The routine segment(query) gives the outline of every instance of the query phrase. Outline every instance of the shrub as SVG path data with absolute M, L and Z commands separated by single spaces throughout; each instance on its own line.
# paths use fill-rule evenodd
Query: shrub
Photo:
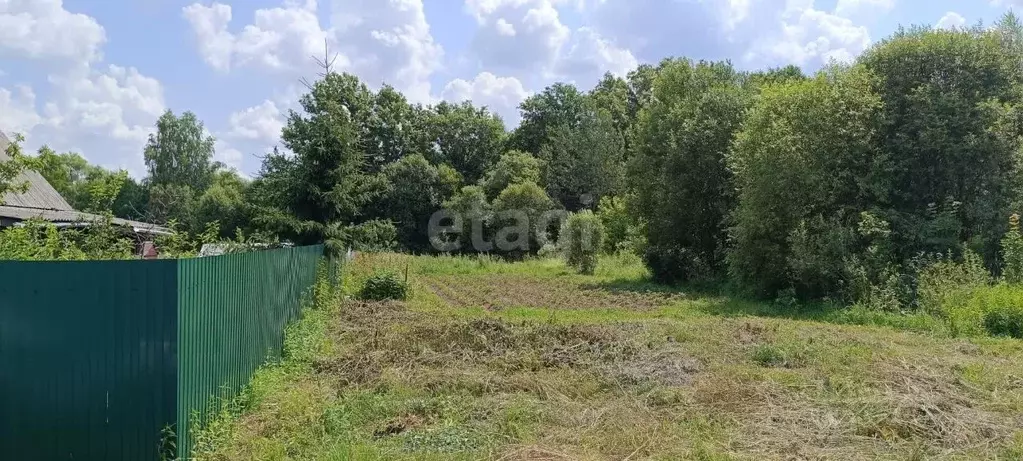
M 811 219 L 799 223 L 788 236 L 787 242 L 790 248 L 790 253 L 787 259 L 788 275 L 798 296 L 805 298 L 817 298 L 840 292 L 847 278 L 845 261 L 849 259 L 851 245 L 855 238 L 855 234 L 851 228 L 844 226 L 836 219 L 826 219 L 818 215 Z
M 590 209 L 571 215 L 563 226 L 560 233 L 559 244 L 569 266 L 573 267 L 581 273 L 592 275 L 596 269 L 598 257 L 604 236 L 604 228 L 599 218 Z
M 403 300 L 407 298 L 408 292 L 408 284 L 397 274 L 393 272 L 377 272 L 367 279 L 360 292 L 360 298 L 364 300 L 379 301 L 392 299 L 397 300 Z
M 655 281 L 670 284 L 682 281 L 702 279 L 712 274 L 712 266 L 692 249 L 674 245 L 649 245 L 644 249 L 643 258 L 645 264 L 649 269 Z
M 631 200 L 635 200 L 630 196 L 614 197 L 608 196 L 600 199 L 597 214 L 605 228 L 605 237 L 603 247 L 603 251 L 607 253 L 627 252 L 641 254 L 645 243 L 644 229 L 639 221 L 630 211 Z
M 487 172 L 485 178 L 481 183 L 488 196 L 495 197 L 506 188 L 513 184 L 520 184 L 529 182 L 540 183 L 541 177 L 541 162 L 530 154 L 513 150 L 503 154 L 495 166 Z
M 1009 230 L 1001 241 L 1001 249 L 1003 261 L 1002 277 L 1005 282 L 1016 284 L 1023 283 L 1023 236 L 1020 231 L 1019 222 L 1020 216 L 1014 213 L 1009 220 Z
M 999 304 L 991 308 L 984 313 L 983 322 L 984 328 L 989 334 L 999 336 L 1008 336 L 1023 339 L 1023 305 L 1018 304 L 1019 300 L 1014 300 L 1018 303 L 1010 304 Z
M 924 266 L 919 272 L 917 286 L 917 300 L 918 306 L 927 312 L 942 318 L 951 318 L 955 310 L 962 310 L 977 291 L 989 285 L 991 278 L 980 256 L 970 250 L 965 250 L 961 261 L 954 261 L 951 255 L 940 256 L 937 260 Z
M 342 225 L 335 223 L 328 226 L 326 232 L 326 244 L 329 252 L 333 254 L 341 254 L 349 248 L 359 251 L 385 251 L 392 250 L 397 247 L 397 229 L 390 221 L 378 220 L 372 220 L 355 225 Z
M 528 252 L 536 253 L 547 239 L 547 223 L 543 218 L 546 213 L 554 208 L 554 204 L 542 187 L 532 182 L 526 182 L 518 184 L 513 184 L 504 189 L 493 202 L 497 232 L 493 241 L 498 250 L 503 250 L 514 256 L 520 256 Z
M 957 299 L 955 304 L 948 305 L 947 318 L 951 332 L 956 335 L 971 335 L 986 334 L 1019 337 L 1023 337 L 1023 287 L 1004 284 L 993 286 L 980 287 L 972 291 L 966 299 Z

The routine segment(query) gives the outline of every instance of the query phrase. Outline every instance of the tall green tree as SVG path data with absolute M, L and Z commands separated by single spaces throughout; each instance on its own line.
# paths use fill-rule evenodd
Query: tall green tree
M 37 170 L 75 210 L 100 213 L 112 212 L 114 216 L 132 219 L 145 219 L 148 196 L 138 183 L 123 170 L 111 171 L 96 165 L 89 164 L 87 160 L 78 154 L 70 152 L 59 154 L 44 145 L 36 156 Z
M 743 114 L 753 99 L 741 75 L 728 63 L 675 60 L 665 64 L 656 77 L 649 103 L 640 113 L 637 126 L 636 151 L 631 167 L 631 185 L 636 191 L 639 214 L 647 224 L 647 236 L 651 252 L 671 252 L 679 255 L 679 260 L 666 266 L 678 265 L 668 278 L 685 278 L 720 267 L 725 254 L 726 216 L 734 204 L 730 174 L 725 160 L 735 132 L 742 121 Z
M 397 230 L 398 241 L 404 248 L 415 251 L 427 251 L 430 245 L 428 226 L 431 215 L 441 209 L 443 202 L 451 196 L 458 184 L 451 184 L 453 176 L 449 173 L 445 173 L 446 166 L 436 167 L 420 154 L 414 154 L 387 165 L 382 173 L 388 182 L 387 190 L 383 197 L 385 217 L 393 222 Z
M 219 164 L 213 161 L 215 139 L 205 130 L 202 122 L 191 112 L 184 112 L 180 117 L 168 110 L 156 121 L 156 132 L 150 135 L 144 150 L 144 159 L 149 173 L 148 182 L 154 185 L 167 185 L 188 186 L 194 191 L 201 193 L 211 184 L 215 170 L 219 169 Z
M 202 195 L 197 198 L 192 227 L 193 231 L 202 232 L 210 222 L 218 222 L 222 237 L 229 238 L 236 235 L 238 229 L 245 230 L 249 227 L 248 218 L 248 208 L 244 199 L 245 193 L 249 183 L 234 171 L 228 170 L 221 170 L 216 173 L 213 183 Z
M 509 185 L 527 182 L 540 183 L 542 173 L 542 163 L 532 155 L 524 152 L 512 150 L 503 154 L 495 166 L 488 171 L 481 183 L 488 196 L 494 198 Z
M 505 127 L 501 118 L 484 107 L 476 107 L 467 101 L 459 104 L 442 102 L 424 112 L 422 133 L 425 139 L 421 144 L 424 150 L 424 154 L 434 165 L 447 164 L 459 172 L 466 183 L 474 183 L 481 179 L 486 171 L 499 160 L 505 141 Z
M 868 50 L 858 61 L 877 78 L 877 90 L 883 101 L 879 128 L 879 149 L 887 163 L 876 172 L 878 197 L 888 210 L 883 218 L 891 224 L 900 258 L 906 259 L 922 251 L 945 252 L 958 246 L 958 242 L 968 242 L 991 263 L 997 259 L 997 249 L 1014 196 L 1020 185 L 1020 150 L 1023 92 L 1023 71 L 1018 55 L 1005 45 L 1006 33 L 997 29 L 937 30 L 915 28 L 900 31 Z M 954 214 L 954 226 L 936 222 L 936 218 Z M 932 233 L 939 226 L 941 236 Z
M 611 113 L 588 103 L 585 112 L 581 114 L 579 123 L 572 126 L 563 125 L 554 129 L 539 155 L 543 166 L 543 178 L 548 194 L 565 209 L 572 211 L 595 208 L 602 197 L 623 192 L 625 184 L 625 140 Z
M 302 112 L 291 111 L 282 134 L 282 143 L 295 154 L 293 159 L 271 159 L 271 172 L 275 162 L 288 163 L 293 162 L 294 166 L 284 167 L 285 181 L 298 181 L 288 186 L 291 191 L 285 198 L 289 203 L 281 203 L 301 220 L 309 220 L 324 224 L 330 222 L 354 223 L 360 218 L 364 207 L 384 191 L 383 180 L 368 171 L 366 153 L 363 142 L 363 120 L 370 116 L 373 98 L 367 88 L 354 76 L 348 74 L 328 73 L 324 78 L 314 83 L 300 101 Z
M 512 148 L 538 155 L 543 145 L 547 143 L 554 131 L 559 127 L 567 127 L 572 128 L 579 124 L 585 111 L 586 96 L 573 85 L 564 83 L 556 83 L 547 87 L 540 93 L 529 97 L 520 104 L 520 110 L 522 118 L 520 125 L 513 133 L 510 142 Z
M 731 250 L 728 256 L 729 272 L 740 286 L 755 294 L 772 297 L 779 290 L 795 286 L 810 296 L 834 291 L 845 280 L 844 267 L 855 249 L 849 241 L 861 218 L 861 213 L 871 209 L 875 194 L 870 185 L 871 175 L 883 168 L 883 159 L 878 155 L 875 129 L 882 100 L 873 91 L 871 75 L 863 69 L 831 68 L 808 80 L 792 80 L 764 87 L 735 138 L 734 148 L 728 159 L 738 197 L 731 215 Z M 812 279 L 805 274 L 816 272 Z
M 629 153 L 630 143 L 630 133 L 635 122 L 636 114 L 630 107 L 630 89 L 627 81 L 608 72 L 588 94 L 590 101 L 591 107 L 606 114 L 611 120 L 616 132 L 621 139 L 620 144 L 624 145 L 625 152 Z
M 364 144 L 368 165 L 372 171 L 379 171 L 385 166 L 406 156 L 426 151 L 422 143 L 423 108 L 409 104 L 404 95 L 390 86 L 386 85 L 373 95 L 372 113 L 366 121 Z

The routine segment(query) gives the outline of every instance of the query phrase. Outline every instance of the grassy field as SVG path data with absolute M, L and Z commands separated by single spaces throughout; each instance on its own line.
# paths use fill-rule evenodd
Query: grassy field
M 645 282 L 646 272 L 636 259 L 604 258 L 595 276 L 574 275 L 555 259 L 506 264 L 490 259 L 361 255 L 351 267 L 346 283 L 350 293 L 375 269 L 407 270 L 414 290 L 408 302 L 324 301 L 289 331 L 286 361 L 260 371 L 245 394 L 204 432 L 197 457 L 204 460 L 491 459 L 514 460 L 759 459 L 810 460 L 1023 459 L 1023 341 L 987 338 L 951 339 L 940 323 L 926 317 L 751 302 L 716 294 L 662 287 Z

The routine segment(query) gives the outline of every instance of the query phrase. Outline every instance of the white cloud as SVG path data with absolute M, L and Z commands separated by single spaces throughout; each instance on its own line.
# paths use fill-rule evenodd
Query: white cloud
M 17 56 L 33 59 L 54 58 L 86 63 L 100 59 L 100 48 L 106 40 L 105 31 L 92 17 L 67 11 L 60 0 L 2 0 L 0 4 L 0 56 L 5 50 Z
M 723 22 L 727 30 L 733 30 L 740 23 L 746 20 L 750 13 L 751 4 L 751 0 L 728 0 L 724 3 L 724 7 L 722 12 L 723 16 Z
M 434 41 L 420 0 L 331 0 L 330 28 L 320 24 L 317 1 L 307 0 L 302 3 L 287 1 L 280 7 L 255 10 L 252 23 L 235 32 L 231 32 L 232 10 L 229 5 L 217 3 L 207 6 L 197 3 L 182 8 L 183 15 L 191 25 L 197 41 L 200 54 L 211 67 L 226 72 L 236 67 L 249 66 L 280 72 L 291 78 L 297 75 L 309 76 L 317 70 L 313 57 L 323 57 L 326 45 L 336 56 L 335 69 L 356 74 L 373 86 L 389 83 L 404 92 L 414 102 L 428 102 L 430 98 L 429 78 L 441 65 L 444 50 Z
M 489 72 L 482 72 L 470 81 L 459 79 L 452 80 L 446 85 L 442 93 L 442 98 L 449 101 L 456 102 L 471 100 L 477 105 L 481 105 L 489 107 L 491 111 L 501 115 L 507 127 L 515 127 L 519 122 L 518 104 L 530 94 L 519 80 L 513 77 L 499 77 Z
M 76 150 L 90 160 L 108 167 L 126 169 L 137 178 L 144 174 L 142 151 L 148 136 L 154 129 L 155 120 L 164 112 L 166 107 L 161 83 L 154 78 L 143 75 L 135 68 L 110 65 L 103 69 L 77 69 L 62 75 L 50 76 L 53 91 L 51 100 L 43 106 L 43 119 L 33 132 L 33 145 L 48 144 L 57 150 Z
M 243 156 L 242 152 L 231 144 L 218 138 L 215 143 L 214 148 L 215 149 L 214 160 L 221 162 L 230 168 L 232 168 L 244 175 L 242 171 L 242 162 Z
M 369 84 L 375 87 L 387 82 L 401 91 L 412 101 L 426 103 L 431 101 L 430 76 L 441 67 L 444 54 L 442 47 L 434 41 L 425 15 L 422 0 L 333 0 L 331 22 L 340 52 L 350 60 L 349 65 L 342 68 L 358 75 Z
M 838 0 L 834 12 L 837 15 L 845 17 L 853 17 L 858 15 L 882 13 L 889 11 L 894 8 L 895 0 Z
M 252 65 L 279 71 L 292 73 L 310 68 L 313 63 L 310 57 L 322 55 L 324 47 L 331 37 L 330 32 L 321 28 L 316 10 L 316 2 L 311 0 L 303 4 L 287 2 L 281 7 L 255 10 L 253 22 L 234 34 L 228 30 L 232 17 L 231 5 L 217 3 L 207 6 L 197 3 L 184 7 L 182 11 L 185 18 L 191 25 L 201 53 L 205 61 L 217 70 L 227 71 L 236 66 Z
M 516 33 L 514 26 L 502 18 L 497 20 L 495 27 L 499 35 L 514 37 Z
M 284 123 L 281 111 L 273 101 L 264 100 L 261 104 L 232 113 L 229 118 L 229 130 L 228 135 L 243 139 L 258 140 L 270 143 L 275 143 L 279 140 Z
M 783 14 L 781 35 L 776 39 L 767 41 L 766 46 L 754 49 L 753 54 L 781 60 L 785 63 L 794 63 L 801 66 L 823 64 L 832 59 L 843 62 L 851 61 L 868 47 L 871 41 L 867 27 L 855 25 L 852 20 L 815 9 L 812 0 L 790 0 L 789 6 Z
M 216 69 L 227 71 L 231 66 L 231 61 L 234 50 L 235 37 L 227 31 L 232 15 L 232 8 L 228 5 L 216 3 L 208 6 L 196 3 L 183 8 L 183 16 L 191 24 L 200 49 L 200 53 L 208 64 Z
M 966 19 L 961 15 L 955 12 L 948 12 L 936 23 L 935 27 L 939 29 L 952 29 L 963 28 L 966 24 Z
M 162 87 L 158 80 L 143 75 L 135 69 L 111 65 L 105 71 L 88 71 L 69 76 L 55 77 L 50 80 L 62 93 L 62 100 L 47 105 L 47 111 L 52 121 L 58 128 L 98 130 L 116 139 L 143 144 L 151 131 L 155 120 L 166 110 Z
M 592 86 L 605 72 L 609 71 L 618 76 L 624 76 L 631 70 L 637 67 L 638 62 L 634 55 L 627 49 L 617 47 L 592 29 L 587 27 L 582 27 L 573 33 L 572 40 L 566 47 L 558 61 L 557 68 L 557 73 L 581 86 L 586 87 Z
M 18 85 L 13 92 L 4 88 L 0 88 L 0 129 L 7 134 L 16 133 L 25 134 L 43 122 L 43 118 L 36 111 L 36 96 L 32 88 L 22 85 Z
M 557 9 L 551 0 L 467 0 L 466 9 L 477 18 L 478 28 L 471 44 L 472 55 L 485 70 L 515 75 L 523 78 L 547 72 L 554 66 L 560 51 L 571 35 L 571 29 L 563 24 Z

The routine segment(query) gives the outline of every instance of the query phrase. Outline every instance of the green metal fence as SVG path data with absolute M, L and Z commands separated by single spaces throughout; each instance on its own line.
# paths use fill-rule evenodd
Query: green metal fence
M 192 259 L 147 261 L 0 262 L 0 458 L 23 460 L 157 460 L 169 434 L 175 434 L 177 451 L 185 455 L 191 447 L 192 423 L 204 421 L 215 398 L 231 394 L 247 381 L 256 368 L 281 352 L 285 325 L 299 314 L 303 297 L 314 284 L 323 246 L 313 246 Z

